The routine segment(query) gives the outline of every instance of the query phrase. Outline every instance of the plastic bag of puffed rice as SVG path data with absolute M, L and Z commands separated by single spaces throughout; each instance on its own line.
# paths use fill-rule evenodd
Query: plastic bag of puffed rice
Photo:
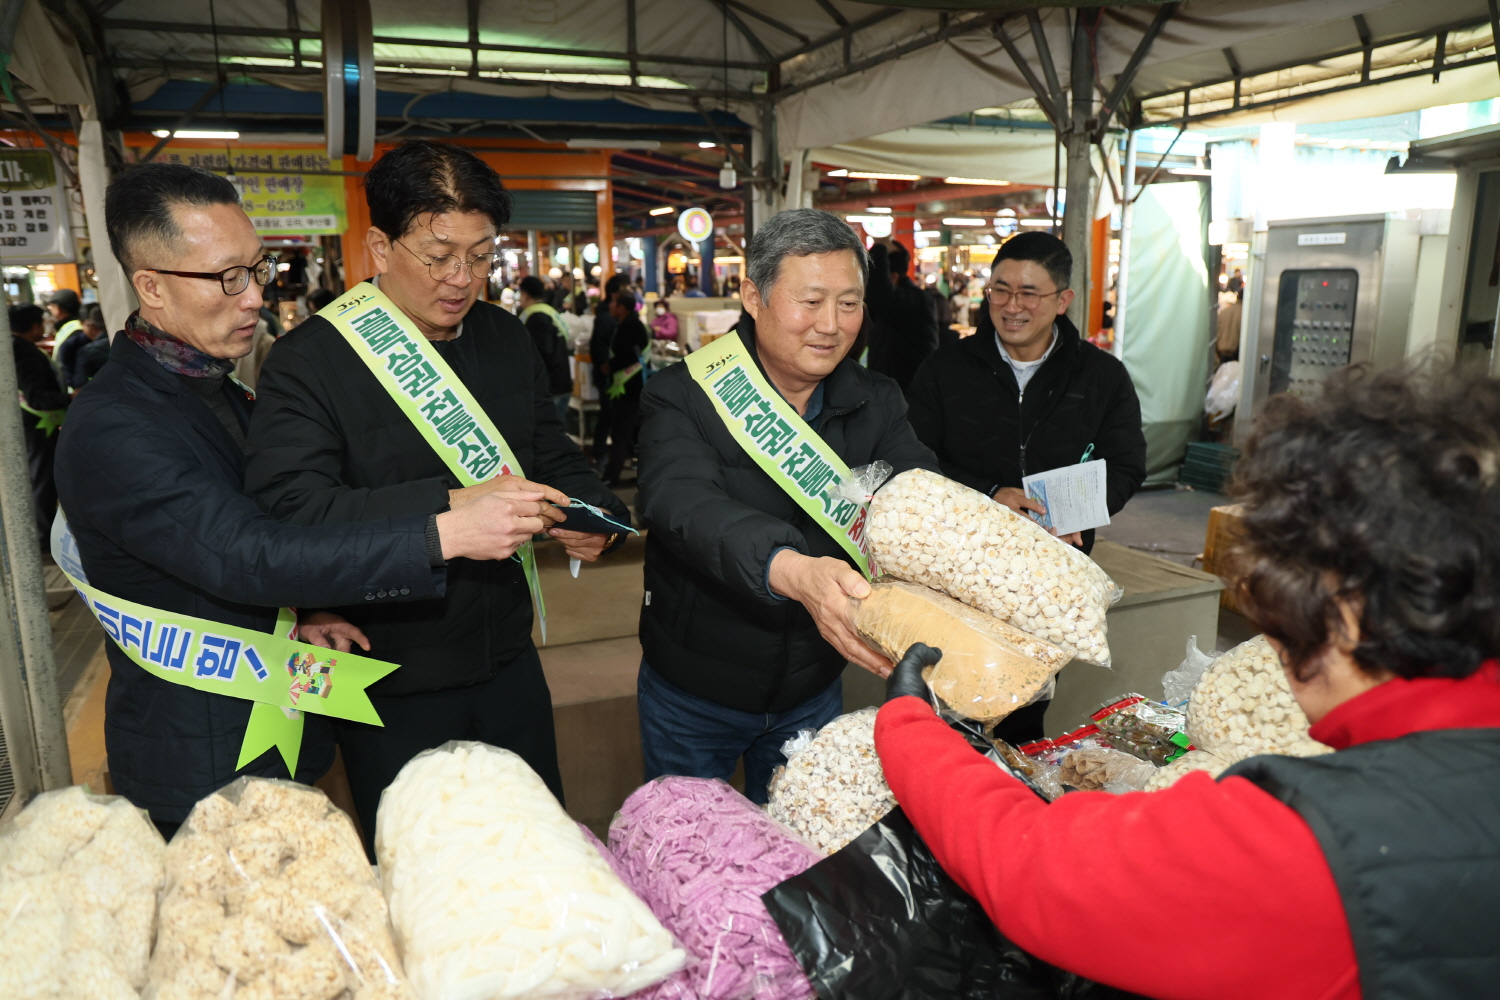
M 797 833 L 827 855 L 835 853 L 896 806 L 894 797 L 886 783 L 874 743 L 875 707 L 837 717 L 805 741 L 789 740 L 784 750 L 789 762 L 775 771 L 770 782 L 767 810 L 771 817 Z
M 1257 636 L 1217 658 L 1205 671 L 1187 705 L 1187 734 L 1197 749 L 1208 751 L 1230 764 L 1264 753 L 1308 757 L 1333 751 L 1310 737 L 1308 719 L 1294 698 L 1279 658 L 1264 636 Z
M 1106 667 L 1111 664 L 1104 615 L 1122 592 L 1093 560 L 1030 520 L 978 492 L 926 470 L 910 470 L 893 478 L 875 494 L 869 510 L 867 533 L 878 571 L 894 578 L 928 586 L 1009 623 L 1025 633 L 1060 647 L 1070 656 Z

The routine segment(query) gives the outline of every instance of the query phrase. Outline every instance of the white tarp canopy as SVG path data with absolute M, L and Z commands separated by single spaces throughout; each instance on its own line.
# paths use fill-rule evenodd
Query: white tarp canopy
M 663 108 L 722 108 L 727 84 L 729 108 L 756 125 L 764 105 L 775 104 L 780 150 L 825 148 L 1029 98 L 1033 93 L 993 33 L 1001 23 L 1028 61 L 1036 55 L 1024 15 L 1014 10 L 940 11 L 840 0 L 535 0 L 507 3 L 432 0 L 416 6 L 396 0 L 371 0 L 382 88 L 424 90 L 442 81 L 501 94 L 607 96 Z M 1179 5 L 1146 56 L 1130 90 L 1146 121 L 1204 120 L 1205 114 L 1244 123 L 1281 117 L 1304 121 L 1388 113 L 1500 94 L 1487 0 L 1189 0 Z M 117 68 L 138 78 L 212 72 L 216 50 L 246 73 L 286 85 L 294 75 L 319 80 L 319 4 L 311 0 L 272 4 L 235 0 L 104 0 L 103 30 Z M 1150 4 L 1107 8 L 1096 36 L 1095 58 L 1105 87 L 1122 71 L 1159 8 Z M 1039 17 L 1060 77 L 1066 83 L 1072 10 L 1043 7 Z M 1359 84 L 1405 76 L 1372 89 Z

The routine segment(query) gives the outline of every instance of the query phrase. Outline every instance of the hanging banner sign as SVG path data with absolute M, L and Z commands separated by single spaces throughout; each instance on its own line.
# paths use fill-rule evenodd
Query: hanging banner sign
M 678 216 L 678 231 L 683 238 L 694 243 L 701 243 L 711 235 L 713 230 L 713 219 L 707 211 L 698 207 L 693 207 L 685 210 Z
M 157 159 L 223 172 L 232 166 L 236 172 L 232 179 L 241 194 L 243 207 L 261 236 L 341 234 L 347 225 L 344 177 L 316 174 L 338 169 L 320 149 L 235 148 L 229 151 L 208 149 L 165 150 Z M 260 171 L 288 171 L 283 173 Z
M 51 153 L 45 150 L 0 148 L 0 264 L 23 265 L 73 262 L 74 254 L 67 214 L 67 193 L 58 180 L 59 174 Z

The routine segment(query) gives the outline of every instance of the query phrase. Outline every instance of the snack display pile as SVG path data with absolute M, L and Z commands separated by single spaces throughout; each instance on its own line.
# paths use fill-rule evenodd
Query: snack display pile
M 92 1000 L 134 1000 L 146 980 L 156 909 L 156 895 L 163 882 L 165 845 L 160 835 L 140 811 L 123 798 L 91 795 L 82 785 L 41 794 L 0 831 L 0 998 L 88 998 Z
M 875 708 L 869 708 L 837 717 L 800 746 L 783 748 L 789 762 L 775 771 L 769 785 L 768 814 L 826 854 L 834 854 L 895 807 L 895 799 L 886 783 L 874 743 Z
M 1034 522 L 974 490 L 925 470 L 910 470 L 895 477 L 876 493 L 869 509 L 867 531 L 878 570 L 895 578 L 934 588 L 963 603 L 1009 623 L 1029 635 L 1060 647 L 1066 655 L 1106 667 L 1110 662 L 1104 614 L 1121 593 L 1102 569 L 1079 550 L 1056 538 Z
M 162 900 L 157 944 L 151 962 L 147 1000 L 408 1000 L 412 995 L 402 983 L 399 963 L 389 934 L 386 907 L 353 825 L 320 791 L 289 782 L 244 777 L 200 801 L 166 848 L 166 890 Z
M 823 855 L 778 824 L 723 781 L 669 775 L 646 784 L 627 799 L 610 828 L 609 847 L 628 883 L 697 960 L 687 970 L 692 995 L 703 1000 L 809 1000 L 815 993 L 761 900 L 761 894 L 819 861 Z
M 651 986 L 681 968 L 687 956 L 644 903 L 631 892 L 520 756 L 485 744 L 457 742 L 418 755 L 404 767 L 382 798 L 376 842 L 384 884 L 407 975 L 419 1000 L 497 1000 L 522 996 L 531 1000 L 569 1000 L 626 996 Z
M 987 723 L 997 721 L 1036 698 L 1068 660 L 1061 648 L 1027 634 L 1001 620 L 923 586 L 905 582 L 873 583 L 870 596 L 858 602 L 854 627 L 863 638 L 895 663 L 918 640 L 943 649 L 942 661 L 923 672 L 931 688 L 947 706 L 964 717 Z

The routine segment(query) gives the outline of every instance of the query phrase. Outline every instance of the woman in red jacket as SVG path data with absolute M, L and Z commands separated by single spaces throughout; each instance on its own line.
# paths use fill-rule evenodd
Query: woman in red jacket
M 1089 978 L 1162 1000 L 1372 1000 L 1500 996 L 1500 583 L 1500 383 L 1452 378 L 1433 388 L 1411 377 L 1350 371 L 1333 380 L 1315 402 L 1282 395 L 1272 401 L 1237 471 L 1236 490 L 1246 507 L 1241 598 L 1278 651 L 1314 737 L 1339 752 L 1316 758 L 1256 757 L 1214 779 L 1199 771 L 1156 793 L 1076 792 L 1049 805 L 968 747 L 930 708 L 919 670 L 941 652 L 915 646 L 892 674 L 876 731 L 877 747 L 894 795 L 947 871 L 984 906 L 1003 934 L 1039 957 Z

